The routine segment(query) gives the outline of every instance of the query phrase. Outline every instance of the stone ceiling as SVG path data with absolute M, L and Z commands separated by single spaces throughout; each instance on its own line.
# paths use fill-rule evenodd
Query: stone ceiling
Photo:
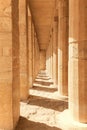
M 54 14 L 55 0 L 28 0 L 30 8 L 34 23 L 38 39 L 39 45 L 41 50 L 43 49 L 44 51 L 47 47 L 49 42 L 50 32 L 52 22 L 53 14 Z

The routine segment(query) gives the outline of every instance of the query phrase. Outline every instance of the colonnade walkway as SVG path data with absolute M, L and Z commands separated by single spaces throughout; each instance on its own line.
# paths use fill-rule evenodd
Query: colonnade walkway
M 36 78 L 32 88 L 30 90 L 30 95 L 27 101 L 19 103 L 21 104 L 20 110 L 21 116 L 17 126 L 16 130 L 61 130 L 61 127 L 58 121 L 58 117 L 64 110 L 68 108 L 68 99 L 65 97 L 62 98 L 62 97 L 58 95 L 58 92 L 53 83 L 51 78 L 47 75 L 45 71 L 41 71 Z

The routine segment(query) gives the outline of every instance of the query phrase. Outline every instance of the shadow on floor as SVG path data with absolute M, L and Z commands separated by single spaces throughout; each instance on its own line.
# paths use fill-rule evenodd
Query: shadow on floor
M 41 77 L 43 78 L 40 77 L 35 78 L 38 79 L 47 80 L 51 80 L 51 78 L 50 78 L 46 77 L 48 78 L 44 77 L 45 78 Z
M 36 83 L 42 85 L 48 86 L 53 85 L 53 82 L 40 81 L 38 80 L 37 82 L 36 79 L 34 83 Z
M 42 123 L 36 122 L 31 121 L 26 119 L 27 118 L 21 117 L 20 118 L 20 119 L 16 128 L 14 129 L 17 130 L 62 130 L 60 128 L 52 127 Z
M 61 112 L 68 108 L 68 103 L 69 102 L 60 100 L 45 98 L 43 97 L 30 95 L 30 96 L 27 103 L 31 105 L 35 105 L 46 108 L 55 110 Z
M 47 77 L 47 78 L 49 77 L 45 74 L 38 74 L 39 77 Z
M 57 88 L 53 88 L 41 87 L 38 85 L 39 86 L 34 85 L 33 86 L 32 90 L 35 90 L 47 92 L 52 92 L 50 93 L 57 91 Z

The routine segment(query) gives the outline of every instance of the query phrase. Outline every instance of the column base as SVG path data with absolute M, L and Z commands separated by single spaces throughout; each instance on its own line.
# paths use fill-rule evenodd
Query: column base
M 87 130 L 87 124 L 80 123 L 76 121 L 74 121 L 70 115 L 70 114 L 69 110 L 66 110 L 64 111 L 60 114 L 57 116 L 57 121 L 58 127 L 64 130 Z
M 68 102 L 68 96 L 61 95 L 57 90 L 54 94 L 56 98 L 64 101 Z
M 58 91 L 58 95 L 62 98 L 68 99 L 68 96 L 66 95 L 59 94 L 61 93 Z

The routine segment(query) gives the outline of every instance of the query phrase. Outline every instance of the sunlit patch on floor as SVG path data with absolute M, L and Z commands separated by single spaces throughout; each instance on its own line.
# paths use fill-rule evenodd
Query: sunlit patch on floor
M 64 97 L 62 98 L 59 94 L 58 96 L 57 88 L 55 88 L 52 81 L 46 74 L 42 73 L 41 80 L 40 77 L 41 74 L 39 74 L 39 79 L 37 80 L 35 80 L 35 82 L 30 90 L 30 95 L 27 101 L 25 102 L 21 102 L 21 110 L 20 115 L 21 113 L 21 117 L 20 119 L 17 127 L 16 130 L 29 130 L 27 129 L 34 130 L 62 130 L 58 127 L 58 123 L 57 119 L 58 115 L 66 109 L 68 108 L 68 101 L 66 97 Z M 44 81 L 43 79 L 44 76 Z M 45 79 L 46 77 L 46 81 Z M 48 81 L 47 79 L 48 77 Z

